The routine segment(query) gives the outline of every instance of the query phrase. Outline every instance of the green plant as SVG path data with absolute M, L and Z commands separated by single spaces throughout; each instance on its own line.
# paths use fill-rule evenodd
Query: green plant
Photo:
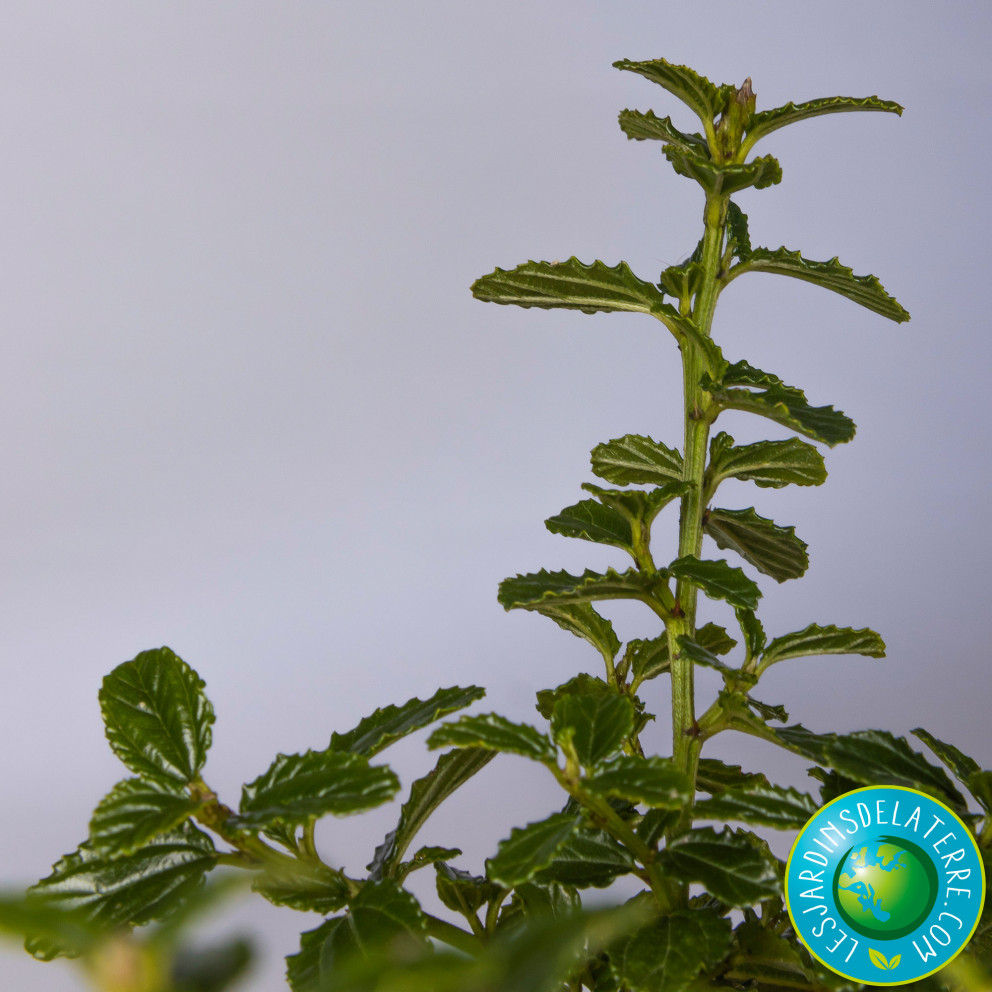
M 40 957 L 81 955 L 105 989 L 223 988 L 244 964 L 244 954 L 198 963 L 184 956 L 175 934 L 205 897 L 201 882 L 215 868 L 246 872 L 256 893 L 277 904 L 328 916 L 287 960 L 293 990 L 594 990 L 604 992 L 746 987 L 833 988 L 848 984 L 818 966 L 793 935 L 781 898 L 782 864 L 752 827 L 797 831 L 822 803 L 864 784 L 899 784 L 930 793 L 973 822 L 983 850 L 992 845 L 992 773 L 923 730 L 916 731 L 983 811 L 974 817 L 953 779 L 900 738 L 879 730 L 843 735 L 811 732 L 753 694 L 764 672 L 775 663 L 806 656 L 885 653 L 874 631 L 816 625 L 769 639 L 756 615 L 760 589 L 742 568 L 703 555 L 703 536 L 777 582 L 800 577 L 807 568 L 806 546 L 794 533 L 749 509 L 723 509 L 714 502 L 721 483 L 732 478 L 769 488 L 821 484 L 827 475 L 820 450 L 798 437 L 739 445 L 715 423 L 728 409 L 753 413 L 828 447 L 853 438 L 854 422 L 831 406 L 811 406 L 802 391 L 741 360 L 730 362 L 710 334 L 722 288 L 750 271 L 778 273 L 818 284 L 897 322 L 909 316 L 872 276 L 858 276 L 835 260 L 814 263 L 794 251 L 751 247 L 747 220 L 732 194 L 780 182 L 781 168 L 771 156 L 748 158 L 757 141 L 781 127 L 829 112 L 902 110 L 880 99 L 829 98 L 757 112 L 751 84 L 717 86 L 687 68 L 660 61 L 615 63 L 658 84 L 697 113 L 703 133 L 682 134 L 666 116 L 624 110 L 619 124 L 630 139 L 657 141 L 676 172 L 698 183 L 704 193 L 704 235 L 689 259 L 646 282 L 624 263 L 532 262 L 484 276 L 472 286 L 476 298 L 501 304 L 651 314 L 672 334 L 682 355 L 684 399 L 683 448 L 630 434 L 594 447 L 592 471 L 611 488 L 586 483 L 588 497 L 546 520 L 552 532 L 615 547 L 632 559 L 625 571 L 520 574 L 499 586 L 502 606 L 539 612 L 591 645 L 603 659 L 602 674 L 583 673 L 536 696 L 541 726 L 524 725 L 495 714 L 463 716 L 434 728 L 427 745 L 444 750 L 432 771 L 409 787 L 395 828 L 375 851 L 367 877 L 354 878 L 321 858 L 313 836 L 317 819 L 375 808 L 398 794 L 401 783 L 377 757 L 392 743 L 478 701 L 482 689 L 455 687 L 377 711 L 318 751 L 281 756 L 244 788 L 237 810 L 221 802 L 203 776 L 214 716 L 199 675 L 167 648 L 143 652 L 106 676 L 99 697 L 110 745 L 131 773 L 97 805 L 87 840 L 21 899 L 0 903 L 0 926 L 28 935 L 28 949 Z M 434 809 L 499 753 L 515 753 L 542 765 L 563 793 L 560 812 L 510 832 L 479 875 L 455 866 L 457 848 L 412 845 Z M 703 755 L 705 743 L 728 730 L 754 735 L 813 761 L 820 799 Z M 672 755 L 646 755 L 641 741 L 658 678 L 671 679 Z M 652 627 L 624 646 L 594 602 L 634 599 L 648 608 Z M 971 983 L 987 963 L 991 927 L 985 918 L 968 955 L 925 984 L 937 988 Z M 627 877 L 639 881 L 642 891 L 621 906 L 590 912 L 581 908 L 581 893 Z M 679 507 L 677 557 L 660 565 L 652 555 L 651 529 L 666 506 Z M 129 928 L 156 923 L 123 972 L 100 964 Z M 426 912 L 405 884 L 414 871 L 433 871 L 444 916 Z M 698 593 L 732 608 L 740 634 L 697 619 Z M 699 664 L 719 671 L 724 688 L 697 714 L 693 671 Z M 697 821 L 731 824 L 718 831 Z

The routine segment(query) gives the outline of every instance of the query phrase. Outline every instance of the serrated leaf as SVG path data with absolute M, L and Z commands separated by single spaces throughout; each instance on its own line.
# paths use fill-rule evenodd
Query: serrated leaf
M 667 635 L 663 634 L 653 639 L 636 639 L 629 641 L 624 655 L 630 659 L 630 669 L 633 676 L 632 687 L 636 689 L 642 682 L 655 678 L 670 670 L 669 648 Z
M 850 441 L 854 437 L 856 429 L 853 421 L 844 414 L 830 406 L 814 407 L 809 405 L 802 391 L 782 385 L 773 385 L 763 391 L 751 391 L 747 389 L 731 388 L 725 380 L 720 383 L 704 378 L 703 386 L 723 408 L 753 413 L 767 418 L 812 439 L 832 446 Z
M 701 820 L 733 821 L 773 827 L 777 829 L 802 829 L 818 807 L 812 797 L 795 789 L 756 783 L 745 789 L 729 788 L 710 799 L 696 802 L 694 809 L 694 818 Z
M 686 581 L 700 589 L 711 598 L 724 600 L 736 608 L 755 609 L 761 593 L 756 584 L 743 573 L 742 569 L 732 567 L 724 560 L 711 561 L 698 559 L 688 554 L 671 563 L 668 570 L 678 578 Z
M 864 98 L 840 97 L 820 98 L 798 104 L 791 102 L 779 107 L 751 114 L 745 126 L 746 137 L 741 149 L 740 155 L 745 155 L 756 142 L 779 128 L 803 120 L 831 113 L 858 111 L 879 111 L 895 113 L 901 116 L 903 108 L 893 101 L 881 100 L 876 95 Z
M 747 188 L 763 189 L 781 182 L 782 174 L 780 163 L 773 156 L 760 156 L 746 163 L 718 163 L 688 147 L 666 143 L 662 148 L 663 153 L 678 174 L 694 180 L 710 195 L 726 196 Z
M 932 750 L 942 762 L 969 791 L 986 811 L 992 812 L 992 773 L 983 771 L 977 763 L 954 746 L 938 739 L 923 728 L 916 728 L 912 732 Z
M 436 875 L 436 889 L 441 902 L 448 908 L 465 916 L 473 915 L 496 895 L 498 888 L 494 883 L 485 878 L 453 867 L 443 862 L 438 862 L 434 864 Z
M 776 638 L 764 649 L 758 669 L 759 674 L 775 663 L 792 658 L 833 654 L 854 654 L 876 658 L 885 657 L 885 644 L 879 634 L 867 628 L 855 629 L 812 624 L 803 630 Z
M 679 635 L 677 639 L 679 650 L 679 656 L 691 659 L 694 663 L 703 665 L 727 674 L 734 671 L 714 654 L 687 635 Z
M 709 154 L 705 138 L 697 133 L 685 133 L 673 126 L 670 117 L 659 118 L 650 110 L 645 113 L 626 109 L 619 113 L 619 123 L 622 130 L 630 140 L 659 140 L 665 143 L 679 146 L 686 149 L 697 149 L 704 154 Z
M 559 513 L 545 520 L 545 525 L 550 532 L 566 536 L 614 546 L 634 555 L 633 536 L 629 520 L 615 509 L 596 500 L 583 500 L 578 503 L 565 508 Z
M 613 694 L 597 696 L 563 696 L 555 703 L 551 719 L 551 731 L 554 738 L 564 748 L 573 750 L 582 767 L 591 768 L 618 750 L 626 738 L 633 732 L 635 711 L 633 703 L 627 697 Z
M 737 609 L 735 613 L 744 638 L 746 653 L 746 661 L 750 662 L 752 658 L 759 656 L 764 649 L 767 642 L 765 631 L 760 621 L 752 610 L 742 609 Z
M 300 936 L 300 951 L 286 956 L 287 970 L 286 975 L 288 984 L 292 992 L 318 992 L 320 985 L 320 956 L 324 941 L 339 925 L 340 917 L 325 921 L 319 926 L 312 930 L 302 932 Z
M 692 797 L 691 784 L 687 776 L 676 768 L 669 759 L 656 756 L 644 757 L 628 755 L 619 755 L 601 765 L 597 772 L 583 781 L 583 787 L 593 794 L 606 797 L 618 797 L 653 808 L 677 809 L 686 805 Z
M 521 828 L 514 828 L 509 837 L 500 843 L 497 854 L 487 861 L 487 872 L 490 879 L 506 887 L 513 887 L 532 878 L 536 872 L 549 865 L 558 851 L 572 836 L 579 827 L 580 817 L 573 814 L 557 813 L 544 820 L 531 823 Z
M 743 836 L 728 830 L 717 834 L 711 827 L 693 830 L 671 841 L 663 851 L 659 852 L 658 861 L 664 871 L 684 882 L 699 882 L 713 895 L 730 907 L 747 906 L 764 898 L 780 893 L 779 879 L 773 864 Z
M 84 924 L 105 932 L 162 919 L 197 890 L 204 876 L 216 863 L 216 851 L 208 836 L 187 823 L 179 829 L 158 835 L 147 845 L 128 855 L 107 859 L 97 854 L 88 844 L 84 844 L 74 853 L 64 857 L 54 865 L 52 873 L 29 890 L 30 898 L 42 901 L 46 907 L 66 910 L 77 914 Z M 68 949 L 44 940 L 29 941 L 28 948 L 33 955 L 46 959 L 66 953 Z
M 658 513 L 675 499 L 688 493 L 692 488 L 691 484 L 683 481 L 668 483 L 648 491 L 633 489 L 621 490 L 607 489 L 588 483 L 582 484 L 583 489 L 593 494 L 598 501 L 624 517 L 636 531 L 637 526 L 646 534 Z
M 620 648 L 621 644 L 610 621 L 603 617 L 588 603 L 574 603 L 576 604 L 546 605 L 534 610 L 552 620 L 560 627 L 587 641 L 598 650 L 608 663 L 612 662 Z
M 580 828 L 573 833 L 556 851 L 548 866 L 535 874 L 535 881 L 546 884 L 556 883 L 568 889 L 601 888 L 608 886 L 620 876 L 629 874 L 638 868 L 633 856 L 605 831 Z
M 664 59 L 636 62 L 624 59 L 613 63 L 614 68 L 634 72 L 661 86 L 692 109 L 710 131 L 713 119 L 723 111 L 735 88 L 730 85 L 716 85 L 687 66 L 673 64 Z
M 415 897 L 390 879 L 366 882 L 349 904 L 349 911 L 338 926 L 328 931 L 321 948 L 319 969 L 322 986 L 330 990 L 335 987 L 336 972 L 345 968 L 354 959 L 383 957 L 396 959 L 411 956 L 421 949 L 426 949 L 426 919 Z
M 728 653 L 736 646 L 737 642 L 727 634 L 725 628 L 713 623 L 707 623 L 697 630 L 694 636 L 696 643 L 715 655 L 723 655 Z
M 71 912 L 54 905 L 47 905 L 43 900 L 27 897 L 21 894 L 0 893 L 0 934 L 5 934 L 25 940 L 29 948 L 46 948 L 49 953 L 37 956 L 53 957 L 59 954 L 69 957 L 77 957 L 88 952 L 99 940 L 99 933 L 91 924 L 87 924 L 80 913 Z
M 343 734 L 333 733 L 330 742 L 330 751 L 349 752 L 369 758 L 378 753 L 395 741 L 432 723 L 443 716 L 469 705 L 485 695 L 485 690 L 474 685 L 466 688 L 454 687 L 439 690 L 427 700 L 412 698 L 400 706 L 392 705 L 381 708 L 362 720 L 353 730 Z
M 779 582 L 802 576 L 808 567 L 807 544 L 795 536 L 795 528 L 777 525 L 771 520 L 758 515 L 754 508 L 735 510 L 716 508 L 707 511 L 703 531 L 713 539 L 721 550 L 732 550 L 760 571 Z
M 678 312 L 669 304 L 665 303 L 663 294 L 658 287 L 635 276 L 625 261 L 611 267 L 600 261 L 585 265 L 574 256 L 563 262 L 529 261 L 511 270 L 496 268 L 493 273 L 479 278 L 471 287 L 473 295 L 481 301 L 525 307 L 576 309 L 585 313 L 606 312 L 637 312 L 677 318 Z
M 817 449 L 797 438 L 775 441 L 765 441 L 734 447 L 733 438 L 721 431 L 713 437 L 710 446 L 710 460 L 707 469 L 706 490 L 712 495 L 721 481 L 731 478 L 754 482 L 759 487 L 780 488 L 790 484 L 806 486 L 823 484 L 827 475 L 823 457 Z
M 597 697 L 616 696 L 617 692 L 615 688 L 600 678 L 591 676 L 586 673 L 580 673 L 554 689 L 542 690 L 537 693 L 537 703 L 536 707 L 541 716 L 550 721 L 556 702 L 565 696 L 588 696 Z
M 611 568 L 602 574 L 587 569 L 581 576 L 574 576 L 565 571 L 551 572 L 543 569 L 539 572 L 506 579 L 499 585 L 498 602 L 507 610 L 518 608 L 537 610 L 549 606 L 614 599 L 635 599 L 652 603 L 652 581 L 632 568 L 620 573 Z
M 531 725 L 514 722 L 498 714 L 493 713 L 462 717 L 458 722 L 444 724 L 432 733 L 427 742 L 430 749 L 448 746 L 461 747 L 479 747 L 500 752 L 518 754 L 542 763 L 554 763 L 557 758 L 557 752 L 547 736 Z
M 651 848 L 656 848 L 663 838 L 666 832 L 677 824 L 681 817 L 681 810 L 653 808 L 647 811 L 641 819 L 636 828 L 637 835 Z
M 640 484 L 663 485 L 667 483 L 682 481 L 684 470 L 683 459 L 679 452 L 649 437 L 629 434 L 596 446 L 591 453 L 592 470 L 597 476 L 617 485 Z
M 399 780 L 388 766 L 370 766 L 368 760 L 356 754 L 329 751 L 310 751 L 301 754 L 285 755 L 280 753 L 267 770 L 252 782 L 243 786 L 238 823 L 242 828 L 257 830 L 276 824 L 302 824 L 312 817 L 319 817 L 330 813 L 342 815 L 373 808 L 391 799 L 399 789 Z
M 745 704 L 761 719 L 766 722 L 772 720 L 785 723 L 789 717 L 784 705 L 780 704 L 767 704 L 748 695 L 744 697 Z
M 867 730 L 844 735 L 812 733 L 800 724 L 775 730 L 775 735 L 787 747 L 864 785 L 887 784 L 903 786 L 933 795 L 956 811 L 966 811 L 964 799 L 941 768 L 931 765 L 920 753 L 913 750 L 905 739 L 880 730 Z
M 412 784 L 408 799 L 402 806 L 397 826 L 376 849 L 373 860 L 368 866 L 371 878 L 390 877 L 429 816 L 453 793 L 487 765 L 496 755 L 496 751 L 478 748 L 460 748 L 441 754 L 433 770 Z
M 168 648 L 164 647 L 140 653 L 131 661 L 120 664 L 104 678 L 99 696 L 107 737 L 113 751 L 128 768 L 140 776 L 172 784 L 184 785 L 195 780 L 203 767 L 212 737 L 211 727 L 215 718 L 213 708 L 203 691 L 205 684 L 194 670 Z
M 809 978 L 798 949 L 789 940 L 765 928 L 755 919 L 747 919 L 737 927 L 734 934 L 737 947 L 728 960 L 730 967 L 723 975 L 735 983 L 757 982 L 756 987 L 793 988 L 813 992 L 821 984 Z
M 733 942 L 730 921 L 711 910 L 680 910 L 649 924 L 634 934 L 610 955 L 613 970 L 629 992 L 678 992 L 689 987 L 699 972 L 713 968 L 725 957 Z
M 461 849 L 432 845 L 421 847 L 412 858 L 399 864 L 395 873 L 396 880 L 402 884 L 409 874 L 424 867 L 446 861 L 459 856 L 463 853 Z
M 747 260 L 731 268 L 724 279 L 727 283 L 745 272 L 766 272 L 784 275 L 810 282 L 843 296 L 874 312 L 897 322 L 910 320 L 910 314 L 891 296 L 886 292 L 877 278 L 872 275 L 856 276 L 851 268 L 842 265 L 836 257 L 823 262 L 806 259 L 798 252 L 781 247 L 774 250 L 763 248 L 754 248 Z
M 312 864 L 301 860 L 290 863 L 278 862 L 267 866 L 252 882 L 252 889 L 273 904 L 301 911 L 326 914 L 340 910 L 347 904 L 349 893 L 347 885 L 339 873 L 333 871 L 322 864 Z
M 192 800 L 189 796 L 144 779 L 126 779 L 116 785 L 98 805 L 91 819 L 89 844 L 97 855 L 114 857 L 132 853 L 158 835 L 172 830 L 203 807 L 203 802 Z
M 749 257 L 752 249 L 750 239 L 747 215 L 732 201 L 728 201 L 727 208 L 727 225 L 728 245 L 732 251 L 734 256 L 743 261 Z
M 700 758 L 697 770 L 696 784 L 698 789 L 714 794 L 721 793 L 727 789 L 744 790 L 769 784 L 763 773 L 744 773 L 740 766 L 726 764 L 718 759 Z

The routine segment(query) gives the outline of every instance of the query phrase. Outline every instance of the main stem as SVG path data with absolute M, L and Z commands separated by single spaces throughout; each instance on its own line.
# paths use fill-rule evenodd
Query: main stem
M 706 358 L 696 343 L 686 337 L 682 345 L 684 395 L 685 406 L 684 479 L 691 487 L 681 502 L 678 556 L 700 557 L 704 506 L 703 487 L 710 420 L 708 416 L 709 397 L 699 385 L 703 372 L 708 370 Z M 676 585 L 676 612 L 667 625 L 671 664 L 672 696 L 673 756 L 678 768 L 687 774 L 694 784 L 699 754 L 699 744 L 694 707 L 694 673 L 691 659 L 681 656 L 677 640 L 680 635 L 693 636 L 695 632 L 697 589 L 683 578 Z M 690 316 L 702 335 L 709 337 L 719 288 L 720 267 L 725 235 L 727 196 L 708 195 L 704 213 L 705 229 L 702 258 L 702 279 Z

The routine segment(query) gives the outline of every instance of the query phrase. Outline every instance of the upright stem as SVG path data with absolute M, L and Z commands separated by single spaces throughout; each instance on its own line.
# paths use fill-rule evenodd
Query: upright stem
M 682 497 L 678 555 L 700 557 L 704 505 L 703 482 L 705 470 L 709 427 L 708 409 L 709 398 L 700 385 L 701 376 L 708 368 L 706 357 L 696 343 L 687 338 L 682 344 L 685 411 L 684 479 L 692 488 Z M 677 640 L 680 635 L 694 636 L 695 630 L 697 593 L 694 586 L 680 579 L 676 587 L 676 611 L 667 626 L 671 664 L 672 689 L 673 754 L 677 767 L 695 780 L 699 749 L 695 722 L 693 664 L 691 660 L 680 656 Z M 702 263 L 702 278 L 691 315 L 693 322 L 704 336 L 709 336 L 719 288 L 720 265 L 725 231 L 727 196 L 712 195 L 707 197 L 704 214 L 705 228 Z

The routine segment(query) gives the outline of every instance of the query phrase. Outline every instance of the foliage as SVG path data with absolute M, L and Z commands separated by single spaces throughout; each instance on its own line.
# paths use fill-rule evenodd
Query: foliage
M 694 254 L 653 281 L 636 276 L 626 263 L 530 261 L 480 277 L 471 288 L 478 300 L 528 307 L 649 314 L 675 338 L 683 365 L 684 417 L 680 439 L 627 435 L 595 445 L 591 471 L 613 489 L 585 483 L 586 497 L 546 519 L 552 533 L 616 548 L 619 566 L 580 574 L 543 570 L 506 579 L 498 590 L 503 607 L 539 612 L 595 648 L 603 667 L 537 693 L 537 717 L 531 725 L 488 712 L 451 717 L 484 695 L 479 687 L 452 687 L 376 711 L 317 751 L 278 756 L 243 789 L 238 808 L 225 806 L 203 778 L 214 716 L 200 676 L 167 648 L 145 651 L 107 675 L 99 698 L 110 746 L 131 773 L 97 805 L 87 838 L 26 895 L 0 902 L 0 928 L 26 936 L 29 950 L 39 957 L 82 956 L 92 963 L 130 928 L 152 925 L 149 948 L 203 901 L 205 876 L 222 865 L 249 873 L 254 891 L 276 904 L 325 916 L 287 959 L 287 979 L 294 992 L 459 990 L 636 992 L 755 988 L 832 989 L 843 985 L 813 962 L 791 929 L 781 898 L 782 864 L 754 828 L 797 831 L 823 802 L 861 784 L 896 783 L 927 792 L 972 819 L 982 849 L 992 848 L 992 772 L 922 729 L 915 733 L 942 763 L 937 765 L 905 740 L 876 729 L 842 735 L 808 730 L 753 694 L 771 664 L 839 653 L 881 658 L 885 645 L 874 631 L 819 624 L 768 638 L 756 614 L 762 591 L 749 569 L 781 583 L 802 576 L 808 565 L 806 545 L 794 532 L 746 507 L 722 507 L 715 500 L 722 481 L 733 479 L 766 488 L 821 485 L 827 476 L 819 448 L 852 440 L 851 418 L 742 360 L 729 361 L 711 335 L 714 310 L 726 284 L 752 271 L 809 281 L 899 323 L 909 316 L 872 275 L 859 276 L 836 260 L 812 262 L 793 250 L 752 246 L 747 219 L 731 195 L 779 183 L 783 171 L 772 156 L 748 157 L 757 141 L 776 129 L 821 114 L 855 111 L 901 112 L 899 105 L 873 97 L 819 99 L 758 112 L 751 84 L 717 86 L 687 67 L 656 61 L 615 63 L 662 87 L 699 117 L 701 132 L 685 134 L 652 112 L 622 111 L 619 125 L 632 141 L 658 141 L 673 170 L 702 187 L 704 232 Z M 441 803 L 500 754 L 542 765 L 552 790 L 549 816 L 510 830 L 483 866 L 462 867 L 456 847 L 410 847 Z M 379 757 L 392 743 L 431 725 L 428 748 L 443 749 L 434 769 L 408 788 L 394 829 L 376 849 L 364 878 L 323 862 L 313 840 L 316 820 L 370 810 L 398 795 L 401 783 Z M 813 762 L 819 797 L 701 755 L 714 736 L 735 731 L 756 736 Z M 235 947 L 199 959 L 178 957 L 132 989 L 223 988 L 244 964 Z M 645 687 L 666 673 L 671 678 L 672 753 L 646 754 L 640 737 L 651 715 Z M 753 413 L 804 437 L 739 445 L 715 425 L 728 409 Z M 953 987 L 992 959 L 992 917 L 984 917 L 968 956 L 920 987 Z M 624 644 L 595 604 L 618 598 L 645 605 L 645 634 Z M 678 555 L 656 562 L 651 537 L 666 507 L 678 505 Z M 626 904 L 588 912 L 582 897 L 623 877 L 639 890 Z M 429 912 L 405 886 L 411 873 L 432 871 L 445 916 Z M 732 610 L 740 633 L 696 620 L 699 593 Z M 724 687 L 697 713 L 693 672 L 699 664 L 719 671 Z M 714 557 L 706 537 L 731 559 Z M 968 814 L 970 794 L 983 814 Z

